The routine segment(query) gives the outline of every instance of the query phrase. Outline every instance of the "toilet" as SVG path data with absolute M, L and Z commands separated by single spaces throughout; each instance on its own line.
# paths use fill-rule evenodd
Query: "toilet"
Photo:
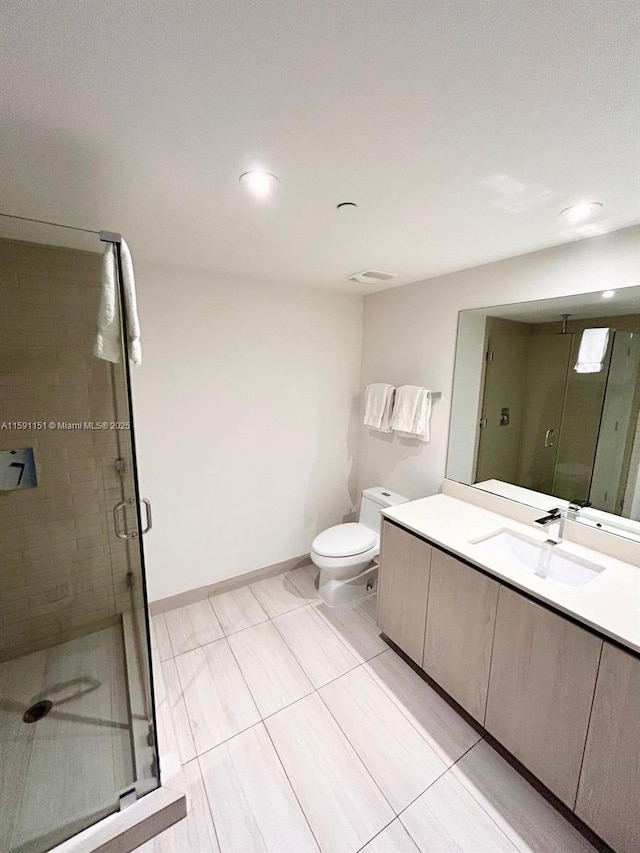
M 363 490 L 358 521 L 332 526 L 316 536 L 312 544 L 310 555 L 313 563 L 320 569 L 319 588 L 320 597 L 329 605 L 334 606 L 355 601 L 377 592 L 378 558 L 380 546 L 381 509 L 408 502 L 408 498 L 379 486 Z

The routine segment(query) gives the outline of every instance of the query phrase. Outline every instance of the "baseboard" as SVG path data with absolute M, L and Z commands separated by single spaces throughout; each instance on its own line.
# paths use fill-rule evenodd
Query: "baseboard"
M 208 585 L 149 602 L 149 611 L 152 616 L 200 601 L 209 597 L 233 590 L 252 583 L 290 571 L 310 563 L 310 555 L 307 553 L 236 576 Z

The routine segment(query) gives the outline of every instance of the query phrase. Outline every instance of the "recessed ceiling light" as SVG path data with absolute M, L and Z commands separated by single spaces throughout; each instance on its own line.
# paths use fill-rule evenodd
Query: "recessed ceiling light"
M 607 299 L 612 298 L 616 295 L 614 290 L 607 290 L 602 293 L 602 298 Z
M 564 209 L 560 212 L 559 216 L 567 219 L 573 223 L 582 222 L 599 213 L 603 207 L 602 203 L 591 201 L 584 201 L 575 204 Z
M 341 212 L 346 211 L 346 212 L 353 211 L 357 210 L 358 206 L 355 202 L 343 202 L 336 205 L 336 209 Z
M 265 198 L 269 196 L 278 182 L 278 178 L 274 175 L 265 171 L 253 170 L 241 174 L 239 179 L 241 184 L 253 195 L 260 198 Z

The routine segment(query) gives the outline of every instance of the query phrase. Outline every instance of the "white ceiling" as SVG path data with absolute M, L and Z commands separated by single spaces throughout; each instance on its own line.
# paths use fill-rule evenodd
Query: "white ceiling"
M 306 286 L 336 287 L 362 292 L 386 287 L 346 283 L 346 275 L 369 267 L 398 273 L 394 286 L 629 225 L 640 220 L 639 131 L 639 6 L 629 0 L 154 0 L 3 0 L 0 39 L 2 135 L 0 210 L 93 228 L 122 231 L 136 258 Z M 241 172 L 260 166 L 280 176 L 278 193 L 267 205 L 248 198 L 237 182 Z M 605 212 L 589 230 L 568 231 L 557 212 L 579 199 L 602 200 Z M 356 213 L 338 213 L 334 207 L 343 200 L 359 203 Z

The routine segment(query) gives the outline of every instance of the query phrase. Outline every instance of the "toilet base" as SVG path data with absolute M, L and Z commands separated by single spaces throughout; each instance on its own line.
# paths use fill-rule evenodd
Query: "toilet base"
M 377 591 L 378 573 L 378 562 L 373 562 L 356 577 L 338 580 L 330 573 L 324 570 L 320 570 L 318 590 L 320 596 L 327 605 L 336 606 L 354 602 L 371 595 Z

